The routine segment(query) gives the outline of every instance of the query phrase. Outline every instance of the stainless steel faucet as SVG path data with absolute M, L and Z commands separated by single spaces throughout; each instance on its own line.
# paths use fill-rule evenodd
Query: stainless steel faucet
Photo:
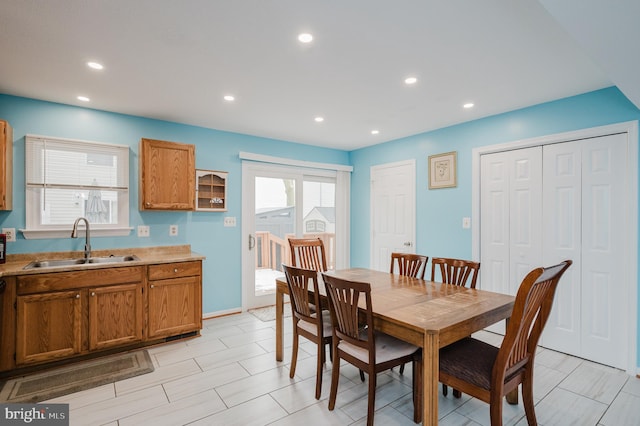
M 71 238 L 77 238 L 77 229 L 79 221 L 84 221 L 86 226 L 85 231 L 85 238 L 86 236 L 84 251 L 84 258 L 87 259 L 91 257 L 90 233 L 90 227 L 89 222 L 85 217 L 80 217 L 74 222 L 73 229 L 71 234 Z

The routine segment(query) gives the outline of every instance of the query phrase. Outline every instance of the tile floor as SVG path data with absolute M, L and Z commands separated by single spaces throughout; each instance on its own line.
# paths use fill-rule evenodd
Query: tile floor
M 321 401 L 314 400 L 315 372 L 314 344 L 302 340 L 296 377 L 289 379 L 291 321 L 285 321 L 285 362 L 275 362 L 275 321 L 262 322 L 248 312 L 204 321 L 201 337 L 149 348 L 156 367 L 152 373 L 55 399 L 47 402 L 70 403 L 70 425 L 152 425 L 156 426 L 199 425 L 366 425 L 367 385 L 360 382 L 357 369 L 343 363 L 336 409 L 330 413 L 327 407 L 330 379 L 330 368 L 326 368 Z M 540 425 L 619 426 L 640 424 L 640 380 L 623 372 L 549 350 L 540 349 L 537 359 L 534 385 L 537 417 Z M 375 425 L 412 425 L 411 373 L 408 367 L 403 377 L 395 371 L 380 374 L 378 382 Z M 448 397 L 439 396 L 439 416 L 441 425 L 489 425 L 488 405 L 464 395 L 461 399 L 454 399 L 450 391 Z M 505 425 L 527 425 L 522 405 L 512 406 L 504 404 L 503 419 Z M 482 331 L 478 336 L 497 345 L 502 337 Z

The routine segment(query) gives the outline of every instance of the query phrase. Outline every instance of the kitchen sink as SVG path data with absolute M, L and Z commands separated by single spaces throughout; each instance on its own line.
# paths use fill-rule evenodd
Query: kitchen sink
M 102 264 L 138 261 L 138 257 L 134 255 L 118 256 L 113 256 L 82 258 L 62 259 L 40 260 L 36 260 L 26 265 L 23 269 L 27 270 L 31 269 L 46 268 L 61 267 L 79 265 Z

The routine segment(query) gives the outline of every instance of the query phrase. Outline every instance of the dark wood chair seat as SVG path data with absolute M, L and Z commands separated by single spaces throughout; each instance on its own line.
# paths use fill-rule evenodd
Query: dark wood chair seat
M 492 426 L 502 426 L 502 398 L 522 385 L 522 394 L 527 421 L 529 425 L 537 425 L 534 408 L 533 395 L 534 361 L 538 341 L 551 311 L 553 299 L 560 278 L 572 263 L 571 259 L 554 266 L 534 269 L 524 278 L 517 292 L 513 310 L 502 343 L 499 348 L 473 338 L 467 338 L 442 348 L 439 353 L 439 381 L 490 404 L 490 418 Z

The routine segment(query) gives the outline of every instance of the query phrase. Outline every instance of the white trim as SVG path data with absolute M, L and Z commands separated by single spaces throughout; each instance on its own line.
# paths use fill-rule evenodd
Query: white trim
M 218 317 L 230 315 L 234 314 L 238 314 L 242 313 L 242 308 L 237 307 L 239 308 L 233 308 L 225 310 L 218 311 L 207 313 L 203 313 L 203 315 L 202 319 L 205 320 L 212 319 Z
M 71 233 L 71 229 L 45 229 L 41 230 L 35 229 L 18 229 L 23 235 L 25 239 L 38 239 L 61 238 L 70 238 Z M 96 229 L 91 227 L 90 231 L 92 237 L 129 236 L 133 228 L 131 227 L 100 229 Z M 84 229 L 79 229 L 79 234 L 84 235 Z
M 87 143 L 91 144 L 108 146 L 113 147 L 117 147 L 130 149 L 129 145 L 118 144 L 86 140 L 56 137 L 47 136 L 30 134 L 26 134 L 24 139 L 28 138 L 43 139 L 52 141 L 65 142 L 74 142 Z
M 416 214 L 417 202 L 416 167 L 416 160 L 413 159 L 394 162 L 376 165 L 370 167 L 370 189 L 369 187 L 370 195 L 370 235 L 369 239 L 370 245 L 370 256 L 369 263 L 372 268 L 375 264 L 374 241 L 374 214 L 373 179 L 374 171 L 381 169 L 402 166 L 409 166 L 412 168 L 411 173 L 411 181 L 413 185 L 412 191 L 413 199 L 412 198 L 413 207 L 410 211 L 412 216 L 411 221 L 412 230 L 413 230 L 411 239 L 413 244 L 411 253 L 416 253 Z
M 627 165 L 629 172 L 628 180 L 626 184 L 626 194 L 629 201 L 626 227 L 629 236 L 625 250 L 626 256 L 624 260 L 626 275 L 625 283 L 627 288 L 629 305 L 628 338 L 629 345 L 626 373 L 635 375 L 638 370 L 637 359 L 638 305 L 637 301 L 638 287 L 638 163 L 638 120 L 625 122 L 522 140 L 474 148 L 472 152 L 472 223 L 477 225 L 472 227 L 472 258 L 479 259 L 480 253 L 480 229 L 478 225 L 480 221 L 480 155 L 535 146 L 539 146 L 622 133 L 628 133 L 628 152 Z
M 281 165 L 286 165 L 309 168 L 353 172 L 353 166 L 325 163 L 321 163 L 278 157 L 264 155 L 245 152 L 240 151 L 239 156 L 240 160 L 247 160 L 266 163 L 271 163 Z

